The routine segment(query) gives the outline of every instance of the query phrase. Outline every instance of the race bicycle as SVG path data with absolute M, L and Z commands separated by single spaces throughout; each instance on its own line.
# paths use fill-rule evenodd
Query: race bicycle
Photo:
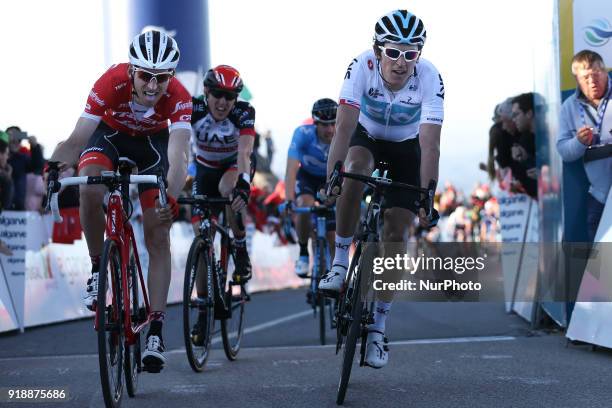
M 234 241 L 230 234 L 226 206 L 232 204 L 229 198 L 209 198 L 205 196 L 197 195 L 192 197 L 180 197 L 176 202 L 197 207 L 201 214 L 198 232 L 190 247 L 185 270 L 183 296 L 183 333 L 187 357 L 190 365 L 195 372 L 203 371 L 210 353 L 213 335 L 220 332 L 226 357 L 231 361 L 236 359 L 240 348 L 244 327 L 245 303 L 251 300 L 244 283 L 240 281 L 240 276 L 235 274 L 235 252 Z M 245 230 L 239 213 L 236 220 L 240 229 Z M 219 320 L 220 329 L 215 330 L 215 320 Z
M 426 188 L 393 181 L 387 177 L 387 171 L 381 173 L 382 163 L 377 163 L 377 169 L 371 177 L 341 171 L 341 162 L 337 162 L 331 176 L 327 191 L 329 197 L 334 189 L 340 186 L 343 178 L 349 178 L 364 182 L 371 190 L 371 195 L 365 215 L 361 220 L 358 232 L 355 236 L 356 248 L 349 267 L 344 286 L 338 298 L 336 355 L 344 345 L 340 378 L 336 402 L 339 405 L 343 404 L 352 368 L 357 341 L 361 340 L 359 365 L 364 367 L 368 329 L 368 325 L 373 323 L 374 302 L 364 303 L 367 293 L 360 293 L 365 288 L 371 288 L 371 266 L 366 261 L 365 252 L 370 245 L 377 245 L 380 241 L 381 204 L 385 193 L 388 189 L 398 189 L 417 192 L 425 196 L 420 201 L 420 208 L 424 209 L 430 222 L 428 228 L 436 225 L 439 218 L 437 211 L 433 207 L 433 199 L 435 192 L 436 181 L 431 180 Z
M 58 195 L 61 187 L 75 185 L 105 185 L 110 192 L 106 213 L 105 241 L 100 263 L 97 300 L 94 305 L 96 314 L 94 326 L 97 333 L 100 377 L 105 405 L 112 408 L 120 406 L 123 392 L 123 377 L 129 397 L 134 397 L 137 389 L 139 373 L 144 370 L 155 371 L 155 367 L 142 367 L 141 358 L 142 347 L 141 332 L 151 321 L 149 301 L 132 226 L 129 220 L 133 210 L 129 195 L 129 185 L 134 184 L 152 183 L 158 185 L 160 206 L 166 206 L 167 202 L 165 182 L 162 175 L 132 175 L 134 162 L 126 158 L 119 158 L 118 171 L 102 171 L 100 176 L 69 177 L 57 180 L 58 163 L 49 163 L 50 174 L 47 201 L 51 209 L 55 222 L 63 222 L 59 212 Z
M 313 265 L 307 297 L 308 303 L 312 306 L 314 318 L 319 317 L 319 330 L 320 344 L 326 345 L 326 315 L 329 322 L 330 328 L 335 329 L 335 317 L 336 301 L 325 297 L 318 292 L 318 287 L 321 277 L 326 274 L 330 267 L 330 252 L 327 238 L 328 222 L 334 219 L 335 208 L 324 205 L 316 205 L 307 207 L 295 207 L 287 208 L 287 212 L 300 213 L 308 213 L 312 214 L 312 221 L 315 238 L 314 244 Z M 286 205 L 283 204 L 278 208 L 281 213 L 285 211 Z M 291 223 L 291 219 L 287 216 L 284 223 Z M 292 227 L 289 225 L 285 224 L 285 230 Z

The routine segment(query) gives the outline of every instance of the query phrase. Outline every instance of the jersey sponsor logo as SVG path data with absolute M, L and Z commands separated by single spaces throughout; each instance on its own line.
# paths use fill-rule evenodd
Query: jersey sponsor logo
M 100 106 L 102 107 L 105 106 L 105 102 L 98 96 L 96 92 L 92 90 L 89 95 L 92 99 L 94 101 Z
M 369 69 L 372 70 L 373 70 L 374 66 L 373 61 L 370 59 L 369 58 L 367 64 Z
M 191 120 L 191 115 L 187 114 L 186 114 L 179 116 L 179 121 L 182 122 L 190 122 Z
M 441 97 L 439 98 L 444 99 L 445 94 L 445 90 L 443 80 L 440 74 L 439 75 L 439 81 L 440 89 L 436 96 Z
M 180 110 L 183 110 L 191 108 L 193 107 L 192 101 L 184 102 L 180 102 L 180 101 L 176 103 L 174 111 L 170 114 L 174 114 L 176 113 Z
M 383 93 L 380 90 L 371 87 L 368 91 L 368 95 L 373 98 L 383 97 Z
M 119 110 L 121 108 L 128 108 L 130 107 L 129 103 L 122 103 L 118 105 Z
M 227 144 L 233 144 L 237 143 L 237 138 L 233 135 L 219 135 L 215 133 L 203 132 L 197 132 L 196 139 L 201 142 L 212 144 L 212 143 Z
M 398 102 L 406 105 L 420 105 L 420 103 L 418 102 L 414 102 L 412 101 L 412 97 L 409 96 L 404 100 L 399 99 L 401 100 Z
M 127 85 L 127 84 L 128 83 L 124 82 L 120 84 L 116 86 L 115 85 L 115 90 L 118 91 Z
M 429 121 L 437 122 L 441 123 L 444 121 L 440 118 L 436 117 L 427 117 L 426 120 Z
M 254 120 L 245 120 L 241 122 L 244 128 L 245 127 L 253 127 L 254 125 Z
M 198 103 L 192 106 L 192 111 L 195 112 L 201 112 L 205 111 L 205 105 L 200 103 Z
M 353 60 L 349 65 L 347 69 L 347 71 L 344 78 L 346 81 L 346 79 L 350 79 L 352 68 L 353 64 L 359 61 L 357 59 L 353 59 Z
M 346 99 L 340 99 L 340 104 L 343 105 L 347 105 L 355 107 L 359 109 L 360 108 L 360 104 L 358 102 Z

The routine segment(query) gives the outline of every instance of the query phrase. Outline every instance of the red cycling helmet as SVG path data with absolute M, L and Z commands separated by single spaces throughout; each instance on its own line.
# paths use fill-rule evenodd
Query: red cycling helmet
M 204 86 L 213 90 L 221 90 L 237 94 L 241 92 L 243 88 L 243 82 L 238 71 L 234 68 L 228 65 L 220 65 L 208 70 L 204 78 Z

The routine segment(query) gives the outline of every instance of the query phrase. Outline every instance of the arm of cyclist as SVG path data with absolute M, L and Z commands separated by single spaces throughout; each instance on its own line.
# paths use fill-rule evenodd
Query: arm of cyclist
M 248 203 L 250 192 L 250 182 L 251 154 L 253 150 L 254 141 L 254 137 L 244 134 L 239 137 L 237 163 L 238 178 L 232 194 L 233 200 L 231 208 L 237 212 L 245 208 Z
M 287 202 L 295 202 L 295 190 L 297 173 L 299 169 L 300 165 L 300 161 L 294 158 L 288 157 L 287 160 L 285 180 L 285 196 Z M 286 211 L 290 211 L 290 205 L 286 206 Z
M 81 153 L 86 146 L 91 136 L 94 132 L 98 125 L 99 121 L 84 117 L 80 117 L 77 122 L 74 129 L 68 139 L 57 146 L 49 161 L 60 163 L 59 168 L 61 170 L 74 166 L 77 162 Z
M 336 119 L 336 131 L 331 144 L 327 164 L 328 183 L 331 174 L 337 161 L 340 161 L 344 163 L 348 152 L 351 138 L 357 127 L 359 116 L 359 109 L 353 106 L 341 103 L 338 108 Z M 333 201 L 323 195 L 322 196 L 325 200 L 326 204 L 331 204 Z
M 441 126 L 440 125 L 425 123 L 420 126 L 419 133 L 419 141 L 421 152 L 421 186 L 427 187 L 430 180 L 438 180 L 439 163 Z M 419 221 L 422 227 L 426 227 L 429 223 L 425 210 L 421 208 L 419 211 Z
M 169 165 L 167 179 L 168 206 L 165 208 L 158 208 L 158 215 L 161 222 L 169 222 L 178 216 L 178 207 L 175 197 L 178 197 L 185 183 L 186 178 L 189 153 L 189 141 L 191 134 L 189 129 L 182 128 L 178 128 L 170 131 L 168 147 L 168 159 Z

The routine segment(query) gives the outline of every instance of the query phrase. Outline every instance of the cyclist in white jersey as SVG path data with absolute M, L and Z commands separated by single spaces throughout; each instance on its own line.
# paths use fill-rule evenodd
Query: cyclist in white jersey
M 426 186 L 430 179 L 438 180 L 439 147 L 443 112 L 444 84 L 434 65 L 420 56 L 426 37 L 426 31 L 421 20 L 406 10 L 396 10 L 381 17 L 376 23 L 373 48 L 353 59 L 346 72 L 337 114 L 336 133 L 330 149 L 327 172 L 329 177 L 337 161 L 343 161 L 345 171 L 370 176 L 379 160 L 389 164 L 388 176 L 395 181 L 416 185 Z M 325 295 L 336 295 L 343 287 L 349 263 L 349 249 L 359 215 L 363 183 L 345 178 L 337 204 L 336 250 L 331 270 L 322 278 L 318 289 Z M 401 243 L 406 247 L 409 227 L 417 213 L 421 226 L 425 227 L 430 223 L 424 210 L 418 208 L 419 195 L 390 190 L 384 197 L 384 243 Z M 387 340 L 384 335 L 386 318 L 390 309 L 392 296 L 382 293 L 376 303 L 374 322 L 368 328 L 366 364 L 375 368 L 382 368 L 388 362 Z

